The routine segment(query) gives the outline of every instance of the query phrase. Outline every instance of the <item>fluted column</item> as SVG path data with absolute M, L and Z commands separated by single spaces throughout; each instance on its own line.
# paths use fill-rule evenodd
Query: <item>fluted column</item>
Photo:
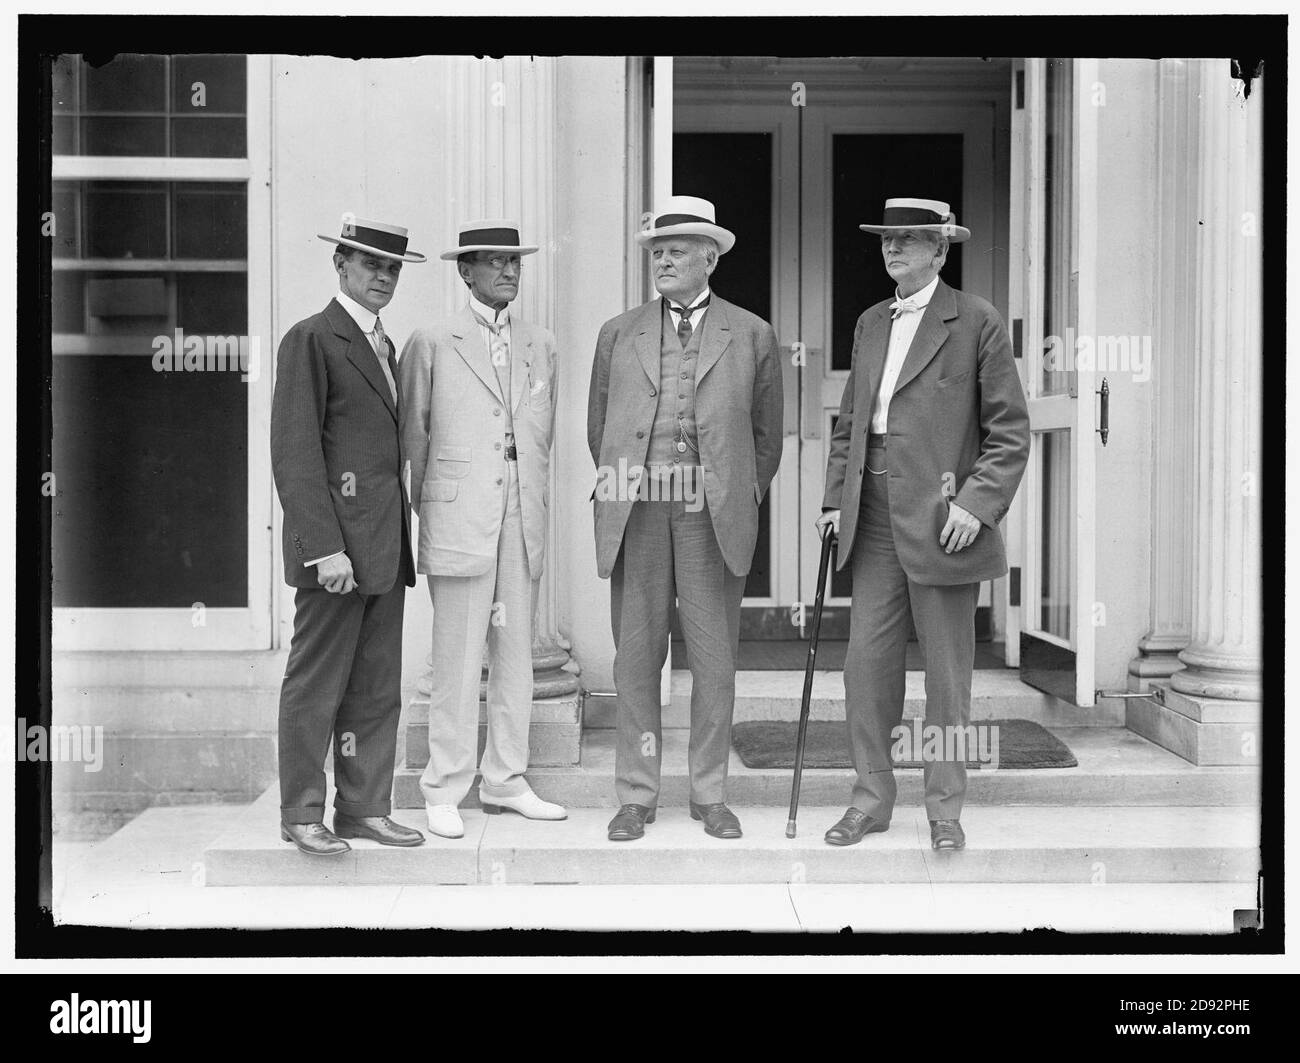
M 554 148 L 557 133 L 556 58 L 506 57 L 499 59 L 445 58 L 443 92 L 448 105 L 441 128 L 434 133 L 435 148 L 443 157 L 444 193 L 449 203 L 449 233 L 458 222 L 478 217 L 518 217 L 524 239 L 541 244 L 538 253 L 525 258 L 519 295 L 512 309 L 519 317 L 555 331 L 555 280 L 560 239 L 554 229 L 556 184 Z M 557 506 L 550 506 L 546 540 L 547 563 L 540 582 L 534 616 L 534 697 L 545 699 L 577 694 L 579 666 L 569 653 L 572 644 L 558 632 Z M 445 270 L 444 305 L 450 308 L 463 305 L 466 289 L 453 270 Z M 549 497 L 556 496 L 557 470 L 551 462 Z M 421 694 L 431 689 L 428 671 L 420 680 Z
M 1196 227 L 1190 223 L 1199 211 L 1197 171 L 1187 163 L 1198 156 L 1196 101 L 1190 94 L 1188 60 L 1166 58 L 1158 64 L 1158 166 L 1159 240 L 1155 288 L 1157 294 L 1152 373 L 1153 469 L 1151 495 L 1150 628 L 1138 643 L 1139 655 L 1129 663 L 1130 689 L 1145 691 L 1152 679 L 1163 678 L 1184 667 L 1177 654 L 1188 645 L 1191 626 L 1193 492 L 1192 427 L 1194 321 L 1197 311 Z
M 1231 79 L 1228 60 L 1203 60 L 1190 63 L 1191 94 L 1199 99 L 1199 233 L 1193 441 L 1193 599 L 1190 643 L 1178 656 L 1187 667 L 1170 678 L 1172 689 L 1194 698 L 1257 702 L 1261 695 L 1260 598 L 1260 498 L 1262 325 L 1262 78 L 1255 80 L 1249 100 L 1242 95 L 1242 82 Z

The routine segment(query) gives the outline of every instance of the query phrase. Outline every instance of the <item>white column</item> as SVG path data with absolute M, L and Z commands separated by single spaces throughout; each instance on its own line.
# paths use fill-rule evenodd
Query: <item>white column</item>
M 1187 163 L 1198 156 L 1198 128 L 1195 99 L 1190 94 L 1188 62 L 1179 58 L 1159 61 L 1158 86 L 1158 166 L 1159 240 L 1155 286 L 1157 300 L 1153 349 L 1153 440 L 1151 496 L 1150 629 L 1138 643 L 1139 655 L 1129 663 L 1130 689 L 1145 691 L 1152 678 L 1163 678 L 1184 667 L 1177 654 L 1188 645 L 1191 622 L 1193 493 L 1192 426 L 1194 321 L 1198 312 L 1195 220 L 1199 206 L 1197 171 Z
M 1261 697 L 1260 593 L 1260 520 L 1262 264 L 1262 78 L 1254 81 L 1249 99 L 1244 98 L 1241 82 L 1231 78 L 1227 59 L 1190 62 L 1190 92 L 1199 102 L 1199 215 L 1197 309 L 1195 345 L 1195 405 L 1192 418 L 1193 502 L 1193 594 L 1190 644 L 1178 655 L 1187 667 L 1170 678 L 1172 688 L 1192 698 L 1255 702 Z

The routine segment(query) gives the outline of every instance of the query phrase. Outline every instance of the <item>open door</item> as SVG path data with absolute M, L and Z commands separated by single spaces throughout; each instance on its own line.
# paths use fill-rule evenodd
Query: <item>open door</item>
M 1095 601 L 1095 480 L 1097 379 L 1090 360 L 1075 358 L 1078 351 L 1095 349 L 1096 185 L 1096 121 L 1094 64 L 1087 61 L 1026 58 L 1013 68 L 1013 162 L 1011 268 L 1012 332 L 1029 406 L 1032 447 L 1020 494 L 1019 544 L 1011 555 L 1020 575 L 1010 580 L 1009 597 L 1017 615 L 1008 614 L 1008 633 L 1018 626 L 1019 669 L 1024 682 L 1083 707 L 1095 704 L 1095 626 L 1104 620 Z

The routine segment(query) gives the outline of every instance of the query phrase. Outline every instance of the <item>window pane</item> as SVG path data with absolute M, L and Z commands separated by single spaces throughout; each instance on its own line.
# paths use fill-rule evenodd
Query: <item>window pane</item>
M 246 57 L 242 55 L 179 55 L 172 58 L 173 81 L 172 110 L 174 114 L 183 114 L 211 112 L 244 114 L 246 109 Z
M 247 251 L 246 224 L 246 190 L 242 185 L 216 183 L 210 184 L 173 184 L 174 198 L 173 244 L 175 256 L 179 258 L 222 259 L 244 259 Z
M 853 339 L 858 316 L 881 299 L 894 297 L 896 286 L 883 267 L 879 237 L 859 231 L 857 225 L 878 219 L 886 199 L 897 196 L 900 189 L 917 188 L 918 173 L 924 175 L 924 191 L 916 194 L 948 202 L 958 218 L 962 218 L 962 136 L 958 134 L 837 134 L 833 141 L 833 209 L 830 231 L 823 236 L 832 244 L 832 337 L 830 367 L 834 370 L 850 370 Z M 959 290 L 962 285 L 962 244 L 951 243 L 942 273 L 944 282 Z
M 60 182 L 53 185 L 51 196 L 51 205 L 54 216 L 54 231 L 52 243 L 52 257 L 57 258 L 77 257 L 77 237 L 79 230 L 78 201 L 78 187 L 72 183 Z
M 247 320 L 247 275 L 243 273 L 184 273 L 177 275 L 178 295 L 178 325 L 188 334 L 239 335 L 244 332 Z
M 246 153 L 246 141 L 245 122 L 243 118 L 188 117 L 172 119 L 172 157 L 244 157 Z
M 166 156 L 166 127 L 164 118 L 93 117 L 81 119 L 82 155 Z
M 1071 573 L 1073 569 L 1073 533 L 1070 434 L 1066 429 L 1037 433 L 1042 505 L 1041 513 L 1040 630 L 1071 641 Z
M 75 138 L 75 131 L 76 119 L 69 116 L 61 116 L 56 114 L 53 118 L 52 127 L 52 150 L 55 155 L 70 155 L 76 153 Z
M 77 57 L 70 55 L 62 55 L 54 58 L 52 62 L 52 104 L 54 113 L 70 113 L 76 108 L 75 73 Z
M 51 273 L 51 303 L 52 333 L 82 334 L 85 330 L 83 291 L 84 287 L 84 274 L 78 271 L 56 270 Z
M 81 66 L 84 88 L 84 108 L 86 112 L 166 111 L 165 61 L 163 56 L 121 55 L 97 68 L 82 60 Z
M 167 185 L 152 185 L 127 182 L 89 182 L 85 187 L 85 256 L 93 258 L 164 258 L 167 253 Z
M 1043 307 L 1044 352 L 1039 394 L 1047 395 L 1067 393 L 1073 381 L 1074 349 L 1073 321 L 1069 304 L 1071 251 L 1069 241 L 1072 214 L 1069 147 L 1071 139 L 1070 108 L 1070 61 L 1056 59 L 1047 61 L 1045 102 L 1044 232 Z
M 53 604 L 62 607 L 189 607 L 196 601 L 215 608 L 247 606 L 247 386 L 236 372 L 154 372 L 149 356 L 65 355 L 54 359 L 53 394 L 54 468 L 59 491 L 54 507 L 53 548 Z

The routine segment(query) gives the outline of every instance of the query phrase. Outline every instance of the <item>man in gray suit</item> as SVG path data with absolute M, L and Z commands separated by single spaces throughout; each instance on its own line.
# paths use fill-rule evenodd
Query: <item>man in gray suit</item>
M 661 296 L 604 324 L 598 338 L 589 394 L 588 443 L 600 477 L 593 497 L 598 570 L 611 580 L 611 618 L 616 651 L 613 672 L 619 700 L 615 783 L 620 807 L 607 833 L 613 841 L 639 839 L 656 815 L 661 769 L 660 675 L 669 649 L 670 617 L 675 600 L 684 635 L 692 681 L 689 761 L 691 814 L 715 838 L 740 838 L 740 823 L 725 803 L 741 601 L 757 538 L 759 505 L 779 465 L 782 451 L 782 372 L 775 333 L 767 322 L 710 292 L 709 279 L 720 257 L 734 246 L 734 235 L 716 224 L 712 203 L 695 197 L 674 196 L 635 239 L 651 251 L 654 283 Z
M 279 755 L 282 837 L 310 855 L 339 855 L 350 850 L 346 838 L 365 838 L 396 847 L 422 844 L 424 835 L 389 819 L 400 703 L 402 617 L 406 587 L 414 583 L 405 492 L 400 479 L 399 398 L 393 344 L 384 333 L 378 314 L 391 300 L 404 262 L 424 262 L 424 256 L 407 250 L 406 229 L 345 215 L 340 236 L 319 236 L 336 245 L 333 257 L 339 290 L 323 311 L 293 325 L 278 350 L 270 435 L 273 476 L 284 511 L 283 546 L 286 581 L 296 588 L 294 630 L 279 703 Z M 326 783 L 322 760 L 332 741 L 337 790 L 333 832 L 323 826 Z
M 820 528 L 829 524 L 839 532 L 838 567 L 852 563 L 853 590 L 845 674 L 847 724 L 857 778 L 850 807 L 824 838 L 831 845 L 850 845 L 889 826 L 897 791 L 892 769 L 891 737 L 904 712 L 906 642 L 911 614 L 925 659 L 926 725 L 952 730 L 969 726 L 975 614 L 980 582 L 1006 574 L 1007 562 L 999 525 L 1013 500 L 1028 458 L 1030 435 L 1025 397 L 1006 331 L 998 312 L 985 300 L 950 288 L 939 277 L 950 244 L 970 238 L 944 202 L 920 199 L 887 199 L 881 224 L 859 226 L 863 231 L 880 234 L 884 266 L 897 285 L 897 298 L 873 305 L 857 320 L 851 365 L 830 447 Z M 943 743 L 957 755 L 924 763 L 925 799 L 934 849 L 958 849 L 966 844 L 960 818 L 967 783 L 963 742 Z

